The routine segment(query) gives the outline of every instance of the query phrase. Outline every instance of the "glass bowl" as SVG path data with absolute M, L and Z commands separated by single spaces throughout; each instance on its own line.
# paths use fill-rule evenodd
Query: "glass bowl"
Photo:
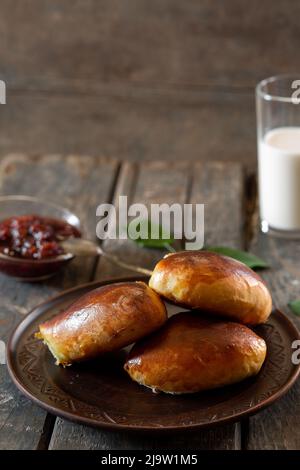
M 80 230 L 80 221 L 78 217 L 67 209 L 51 203 L 43 201 L 34 197 L 19 195 L 12 195 L 10 196 L 0 196 L 0 221 L 11 217 L 32 214 L 61 220 L 66 222 Z M 19 258 L 0 255 L 0 271 L 6 274 L 21 280 L 33 281 L 40 280 L 50 277 L 70 262 L 74 258 L 74 254 L 66 253 L 53 257 L 39 260 Z

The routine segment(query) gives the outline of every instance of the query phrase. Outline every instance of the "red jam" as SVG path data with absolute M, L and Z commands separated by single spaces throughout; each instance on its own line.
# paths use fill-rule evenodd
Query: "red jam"
M 80 237 L 81 235 L 79 230 L 73 226 L 62 220 L 55 219 L 33 215 L 22 215 L 24 216 L 13 217 L 3 220 L 0 224 L 0 251 L 4 254 L 10 256 L 28 259 L 35 259 L 39 260 L 47 258 L 55 257 L 64 253 L 64 251 L 59 242 L 70 237 Z

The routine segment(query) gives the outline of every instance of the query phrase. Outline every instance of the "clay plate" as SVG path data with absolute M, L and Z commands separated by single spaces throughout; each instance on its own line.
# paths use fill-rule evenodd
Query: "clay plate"
M 258 327 L 254 330 L 267 341 L 268 355 L 262 369 L 258 376 L 235 385 L 208 392 L 189 395 L 172 396 L 163 394 L 156 394 L 132 381 L 123 370 L 123 366 L 126 350 L 64 369 L 55 365 L 53 358 L 46 347 L 34 337 L 40 323 L 58 313 L 83 294 L 99 286 L 125 280 L 125 278 L 102 282 L 98 281 L 80 286 L 67 291 L 35 308 L 18 326 L 10 338 L 7 350 L 7 363 L 10 374 L 17 387 L 28 397 L 51 413 L 77 422 L 104 428 L 145 431 L 170 431 L 200 428 L 233 421 L 257 412 L 282 396 L 292 385 L 299 374 L 300 368 L 291 362 L 291 343 L 300 337 L 298 331 L 283 313 L 275 309 L 267 324 Z M 175 313 L 174 306 L 168 305 L 169 313 Z M 147 279 L 134 277 L 129 280 Z

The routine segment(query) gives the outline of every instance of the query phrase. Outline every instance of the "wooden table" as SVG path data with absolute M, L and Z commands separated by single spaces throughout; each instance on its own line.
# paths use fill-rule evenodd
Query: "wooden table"
M 256 155 L 254 90 L 256 83 L 267 76 L 300 70 L 300 56 L 298 52 L 300 3 L 296 0 L 226 0 L 226 10 L 222 1 L 142 0 L 58 0 L 1 0 L 0 78 L 7 82 L 7 105 L 0 107 L 0 157 L 9 152 L 19 150 L 29 153 L 43 152 L 103 154 L 133 161 L 157 159 L 172 161 L 183 157 L 193 161 L 210 159 L 243 161 L 247 165 L 255 164 Z
M 221 244 L 248 249 L 267 260 L 272 268 L 262 273 L 272 291 L 274 302 L 297 323 L 297 318 L 288 312 L 287 301 L 300 297 L 300 273 L 299 264 L 300 246 L 298 242 L 280 240 L 261 235 L 257 230 L 255 176 L 245 172 L 239 163 L 201 162 L 197 163 L 173 162 L 121 163 L 112 160 L 82 156 L 37 156 L 29 158 L 23 155 L 10 155 L 0 163 L 0 191 L 1 195 L 16 194 L 37 195 L 70 208 L 81 218 L 85 236 L 95 239 L 95 207 L 102 202 L 117 201 L 118 195 L 128 195 L 130 202 L 159 203 L 190 202 L 205 203 L 205 244 Z M 5 365 L 0 365 L 0 449 L 166 449 L 170 448 L 185 449 L 300 449 L 300 397 L 299 381 L 285 397 L 268 409 L 244 421 L 210 430 L 173 436 L 153 437 L 97 430 L 69 422 L 46 413 L 20 394 L 10 380 Z M 84 263 L 75 261 L 62 273 L 43 283 L 20 283 L 1 274 L 0 279 L 1 307 L 0 314 L 0 339 L 6 341 L 14 327 L 30 309 L 50 296 L 65 289 L 91 280 L 131 274 L 114 266 L 104 258 L 89 259 Z M 150 268 L 163 253 L 157 251 L 142 249 L 129 241 L 106 241 L 104 249 L 118 254 L 121 259 L 134 261 Z

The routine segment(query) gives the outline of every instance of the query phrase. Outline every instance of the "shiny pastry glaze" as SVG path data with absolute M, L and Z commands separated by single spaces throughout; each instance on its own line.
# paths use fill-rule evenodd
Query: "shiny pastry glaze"
M 266 321 L 271 312 L 272 306 L 272 301 L 269 291 L 260 276 L 244 264 L 229 257 L 206 251 L 186 251 L 168 255 L 157 263 L 150 279 L 149 286 L 162 296 L 179 305 L 192 309 L 198 309 L 221 315 L 246 324 L 258 324 Z
M 237 382 L 258 373 L 263 363 L 266 353 L 266 345 L 264 340 L 247 327 L 238 323 L 223 321 L 213 321 L 206 317 L 199 317 L 196 312 L 185 312 L 173 316 L 168 321 L 157 333 L 137 343 L 130 352 L 125 368 L 133 380 L 156 391 L 160 390 L 169 393 L 190 393 L 218 387 Z
M 44 340 L 59 363 L 66 365 L 76 361 L 87 359 L 110 351 L 117 350 L 129 344 L 159 328 L 168 319 L 165 306 L 157 294 L 153 291 L 143 282 L 122 282 L 124 283 L 111 284 L 96 289 L 83 296 L 74 303 L 65 311 L 40 326 L 40 337 Z
M 246 277 L 251 284 L 256 284 L 256 281 L 263 282 L 260 276 L 243 263 L 229 257 L 212 252 L 206 251 L 187 251 L 169 254 L 164 257 L 159 263 L 161 270 L 165 267 L 173 272 L 180 271 L 182 270 L 182 265 L 187 271 L 191 282 L 199 282 L 207 284 L 215 283 L 216 281 L 234 276 L 242 277 Z

